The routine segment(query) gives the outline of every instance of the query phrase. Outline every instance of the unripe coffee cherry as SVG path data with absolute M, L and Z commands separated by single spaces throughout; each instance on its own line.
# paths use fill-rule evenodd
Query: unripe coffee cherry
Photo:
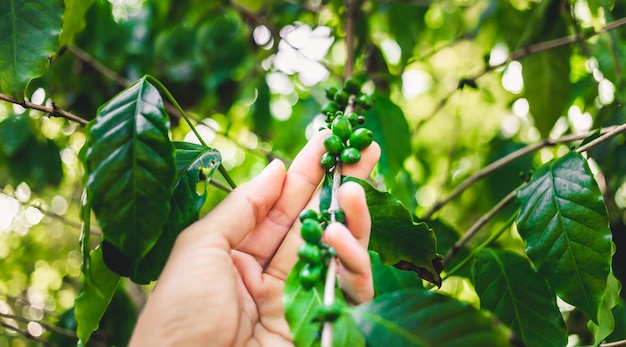
M 307 290 L 311 288 L 320 281 L 322 273 L 322 267 L 318 264 L 311 264 L 307 263 L 301 270 L 299 274 L 299 278 L 302 285 Z
M 332 132 L 344 141 L 348 140 L 349 137 L 352 132 L 352 127 L 349 120 L 344 116 L 338 117 L 333 120 L 331 130 L 332 128 Z
M 325 139 L 323 143 L 326 150 L 332 154 L 336 155 L 339 154 L 344 147 L 344 145 L 343 141 L 340 137 L 335 134 L 329 134 Z
M 325 170 L 329 170 L 333 168 L 336 164 L 337 158 L 336 160 L 336 155 L 327 152 L 325 153 L 324 153 L 320 159 L 320 164 Z
M 340 158 L 343 163 L 348 164 L 354 164 L 360 161 L 361 157 L 361 155 L 358 149 L 352 147 L 348 147 L 343 149 L 340 155 Z
M 366 110 L 370 109 L 372 105 L 372 101 L 370 96 L 365 94 L 360 94 L 356 100 L 358 105 L 362 108 Z
M 354 131 L 350 136 L 349 141 L 350 147 L 356 148 L 360 150 L 367 148 L 371 144 L 373 140 L 373 133 L 371 130 L 364 128 L 359 128 Z
M 348 103 L 349 97 L 350 95 L 344 90 L 339 90 L 334 96 L 334 101 L 341 107 L 345 107 Z
M 300 222 L 304 222 L 306 219 L 310 219 L 317 220 L 318 216 L 317 212 L 311 209 L 308 209 L 304 210 L 300 213 L 299 218 Z
M 323 231 L 322 227 L 316 219 L 306 219 L 303 223 L 302 221 L 301 234 L 302 238 L 308 243 L 313 244 L 318 244 L 321 239 Z
M 357 95 L 360 91 L 361 87 L 361 82 L 355 77 L 350 77 L 345 80 L 344 85 L 344 90 L 353 95 Z
M 297 253 L 300 260 L 306 263 L 315 264 L 320 264 L 322 257 L 322 253 L 319 247 L 317 245 L 306 243 L 300 246 Z
M 331 119 L 335 113 L 335 112 L 339 110 L 339 106 L 336 102 L 332 101 L 329 102 L 323 106 L 322 111 L 322 113 L 327 115 L 330 114 L 331 114 Z
M 328 100 L 334 101 L 334 97 L 337 92 L 337 88 L 331 86 L 325 88 L 325 95 Z

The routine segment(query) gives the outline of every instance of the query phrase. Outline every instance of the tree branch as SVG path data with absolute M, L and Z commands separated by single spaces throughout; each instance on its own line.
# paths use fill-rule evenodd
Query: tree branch
M 32 322 L 36 323 L 40 325 L 45 329 L 52 332 L 66 336 L 70 337 L 77 338 L 76 332 L 68 329 L 64 329 L 41 321 L 32 320 L 21 316 L 9 314 L 5 314 L 0 312 L 0 318 L 12 319 L 24 323 L 28 323 Z
M 52 347 L 53 345 L 49 342 L 41 338 L 34 336 L 27 331 L 20 329 L 9 324 L 1 320 L 0 321 L 0 327 L 4 327 L 6 329 L 14 332 L 24 337 L 29 340 L 42 344 L 46 346 Z
M 604 33 L 622 26 L 626 24 L 626 17 L 614 21 L 608 24 L 599 30 L 587 35 L 580 34 L 576 34 L 539 43 L 523 47 L 512 53 L 509 56 L 503 63 L 496 65 L 486 65 L 482 71 L 471 77 L 463 78 L 466 80 L 475 81 L 489 72 L 506 65 L 512 61 L 520 60 L 530 55 L 567 45 Z M 449 100 L 455 93 L 463 88 L 465 84 L 459 83 L 457 88 L 448 93 L 438 104 L 429 116 L 419 121 L 412 132 L 413 135 L 419 131 L 425 123 L 433 119 L 436 114 L 446 105 Z
M 529 145 L 511 153 L 495 161 L 477 172 L 473 175 L 469 177 L 455 188 L 448 196 L 436 202 L 430 210 L 424 215 L 423 219 L 429 219 L 446 204 L 458 196 L 470 186 L 474 183 L 485 177 L 496 170 L 517 159 L 525 155 L 533 152 L 545 147 L 552 146 L 559 144 L 582 140 L 596 133 L 599 130 L 593 130 L 581 134 L 569 135 L 554 139 L 546 139 L 537 143 Z M 621 133 L 626 132 L 626 124 L 604 128 L 600 130 L 603 135 L 578 149 L 579 153 L 587 150 Z
M 29 109 L 34 109 L 46 113 L 51 116 L 65 118 L 72 121 L 76 122 L 82 125 L 86 125 L 88 122 L 87 120 L 80 117 L 64 110 L 58 106 L 53 102 L 52 107 L 48 107 L 36 104 L 26 100 L 20 101 L 8 95 L 0 93 L 0 99 L 23 107 Z

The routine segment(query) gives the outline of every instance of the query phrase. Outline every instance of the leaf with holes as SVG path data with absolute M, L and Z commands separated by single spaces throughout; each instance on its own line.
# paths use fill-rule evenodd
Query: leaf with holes
M 543 277 L 536 273 L 528 260 L 520 255 L 510 251 L 489 249 L 482 249 L 476 256 L 472 270 L 476 292 L 480 296 L 481 307 L 492 311 L 502 322 L 513 330 L 528 347 L 563 346 L 567 344 L 567 331 L 562 316 L 556 303 L 556 296 Z
M 42 75 L 49 65 L 49 61 L 59 48 L 58 38 L 61 31 L 63 10 L 60 1 L 36 0 L 2 0 L 0 4 L 0 91 L 11 95 L 22 101 L 24 97 L 24 92 L 31 80 Z
M 520 234 L 526 243 L 526 252 L 535 265 L 539 273 L 545 277 L 563 300 L 579 308 L 594 322 L 598 323 L 598 313 L 606 289 L 611 263 L 611 234 L 607 212 L 602 195 L 584 158 L 576 152 L 570 152 L 562 157 L 546 163 L 537 170 L 529 183 L 517 192 L 517 198 L 521 206 L 521 210 L 516 222 Z
M 369 346 L 391 346 L 395 347 L 416 346 L 435 346 L 439 347 L 458 346 L 510 346 L 508 330 L 502 325 L 497 323 L 494 317 L 489 313 L 478 310 L 469 304 L 464 302 L 458 301 L 450 297 L 422 289 L 407 289 L 384 294 L 370 302 L 346 310 L 352 317 L 364 335 Z
M 86 154 L 88 176 L 87 185 L 94 213 L 103 233 L 103 238 L 123 254 L 130 258 L 132 263 L 136 265 L 156 243 L 167 221 L 170 209 L 170 201 L 175 176 L 174 147 L 168 137 L 169 122 L 158 90 L 142 78 L 109 101 L 98 112 L 96 118 L 88 127 L 88 148 Z

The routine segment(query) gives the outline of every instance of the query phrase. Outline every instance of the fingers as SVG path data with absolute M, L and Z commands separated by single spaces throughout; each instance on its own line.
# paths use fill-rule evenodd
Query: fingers
M 372 275 L 369 255 L 366 249 L 362 245 L 346 227 L 340 223 L 333 223 L 327 227 L 324 236 L 325 242 L 329 245 L 335 248 L 340 264 L 338 271 L 339 281 L 340 286 L 346 295 L 349 302 L 355 304 L 359 304 L 371 300 L 374 295 L 374 291 Z
M 264 219 L 259 225 L 236 249 L 252 255 L 264 266 L 275 253 L 299 214 L 311 198 L 323 176 L 324 172 L 319 163 L 320 157 L 325 151 L 323 141 L 329 131 L 323 131 L 316 134 L 301 151 L 294 160 L 283 182 L 281 194 Z
M 254 179 L 238 187 L 231 193 L 207 215 L 186 229 L 179 237 L 182 241 L 188 239 L 193 243 L 198 241 L 199 237 L 213 233 L 222 236 L 228 243 L 231 249 L 237 246 L 267 215 L 271 208 L 279 198 L 286 175 L 284 164 L 278 160 L 274 160 Z
M 362 248 L 367 249 L 368 247 L 371 229 L 371 221 L 366 199 L 364 190 L 362 186 L 355 182 L 347 182 L 341 186 L 338 193 L 338 200 L 340 208 L 343 210 L 346 217 L 346 224 L 348 228 L 352 233 L 357 241 L 361 244 Z
M 300 236 L 299 229 L 301 224 L 298 222 L 294 223 L 295 218 L 301 212 L 305 205 L 302 205 L 296 212 L 291 223 L 293 224 L 290 231 L 284 238 L 280 247 L 275 253 L 269 255 L 272 259 L 266 268 L 266 272 L 271 275 L 284 279 L 297 260 L 297 248 L 303 242 Z M 367 179 L 377 162 L 380 156 L 380 147 L 374 141 L 369 147 L 362 151 L 362 156 L 360 161 L 356 164 L 342 166 L 342 174 L 348 175 L 362 179 Z M 347 192 L 342 201 L 340 200 L 340 207 L 343 208 L 347 216 L 349 213 L 356 216 L 361 215 L 363 209 L 368 210 L 364 201 L 364 194 L 360 196 L 354 195 L 354 193 Z M 360 225 L 354 216 L 354 221 L 356 230 L 354 230 L 360 241 L 366 246 L 369 238 L 369 225 Z M 363 199 L 360 203 L 352 198 Z M 317 209 L 317 207 L 310 205 L 311 208 Z M 353 187 L 359 184 L 353 183 Z M 369 224 L 369 214 L 367 218 Z M 339 200 L 342 198 L 340 193 Z M 322 149 L 322 153 L 326 150 Z M 355 188 L 347 188 L 350 190 Z

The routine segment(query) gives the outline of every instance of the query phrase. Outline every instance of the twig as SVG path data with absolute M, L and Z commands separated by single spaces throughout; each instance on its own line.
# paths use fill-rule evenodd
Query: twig
M 490 220 L 499 212 L 515 199 L 516 194 L 517 190 L 524 185 L 520 185 L 519 187 L 515 189 L 511 192 L 497 204 L 488 212 L 477 220 L 459 240 L 453 245 L 444 258 L 443 261 L 444 266 L 450 259 L 453 256 L 460 250 L 462 246 L 469 242 L 484 225 Z
M 40 343 L 46 346 L 52 347 L 54 345 L 49 342 L 41 338 L 34 336 L 27 331 L 20 329 L 9 324 L 1 320 L 0 321 L 0 326 L 6 328 L 4 329 L 10 330 L 20 335 L 21 335 L 27 339 Z
M 511 192 L 496 205 L 486 214 L 481 217 L 477 222 L 473 224 L 463 236 L 456 242 L 443 259 L 444 265 L 458 252 L 461 247 L 467 243 L 470 239 L 474 237 L 479 230 L 500 211 L 515 199 L 517 190 L 518 190 L 526 184 L 522 184 Z M 622 124 L 622 125 L 611 128 L 611 130 L 583 146 L 579 147 L 575 150 L 578 154 L 589 150 L 601 144 L 618 135 L 626 132 L 626 124 Z M 579 135 L 573 135 L 569 137 L 572 138 Z
M 28 323 L 32 322 L 36 323 L 40 325 L 45 329 L 52 332 L 63 335 L 71 337 L 77 338 L 76 332 L 71 330 L 65 329 L 40 321 L 32 320 L 21 316 L 9 314 L 0 313 L 0 317 L 8 319 L 12 319 L 24 323 Z
M 495 161 L 477 172 L 473 175 L 469 177 L 455 188 L 448 196 L 436 202 L 430 210 L 424 215 L 423 219 L 429 219 L 446 204 L 459 195 L 474 183 L 507 164 L 525 155 L 533 152 L 545 147 L 565 143 L 582 140 L 596 133 L 599 130 L 592 130 L 584 133 L 564 136 L 556 139 L 546 139 L 534 144 L 532 144 L 513 152 Z M 609 137 L 613 137 L 622 132 L 626 131 L 626 129 L 621 129 L 625 125 L 608 127 L 600 130 L 602 136 L 584 146 L 582 151 L 586 151 L 589 145 L 595 146 L 595 142 L 617 130 L 618 132 Z
M 567 45 L 586 39 L 617 28 L 626 24 L 626 17 L 614 21 L 608 24 L 599 30 L 585 36 L 581 34 L 576 34 L 539 43 L 523 47 L 512 53 L 509 56 L 503 63 L 496 65 L 488 65 L 484 67 L 482 71 L 472 77 L 464 79 L 474 81 L 491 71 L 497 68 L 504 66 L 512 61 L 520 60 L 530 55 Z M 429 116 L 419 121 L 412 132 L 414 134 L 420 130 L 424 124 L 431 120 L 447 103 L 452 96 L 459 90 L 463 88 L 464 84 L 460 83 L 457 88 L 448 93 L 439 103 Z
M 20 101 L 8 95 L 0 93 L 0 99 L 23 107 L 29 109 L 34 109 L 46 113 L 51 116 L 65 118 L 72 121 L 76 122 L 82 125 L 86 125 L 88 121 L 76 115 L 64 110 L 58 106 L 54 103 L 52 103 L 52 107 L 48 107 L 36 104 L 26 100 Z
M 585 347 L 611 347 L 626 346 L 626 339 L 622 340 L 608 343 L 600 344 L 596 346 L 589 345 L 587 346 L 582 346 Z
M 120 86 L 124 88 L 129 86 L 133 83 L 113 70 L 103 64 L 88 53 L 83 50 L 74 44 L 67 45 L 69 51 L 73 53 L 78 59 L 87 64 L 93 68 L 101 74 L 107 78 L 113 81 Z

